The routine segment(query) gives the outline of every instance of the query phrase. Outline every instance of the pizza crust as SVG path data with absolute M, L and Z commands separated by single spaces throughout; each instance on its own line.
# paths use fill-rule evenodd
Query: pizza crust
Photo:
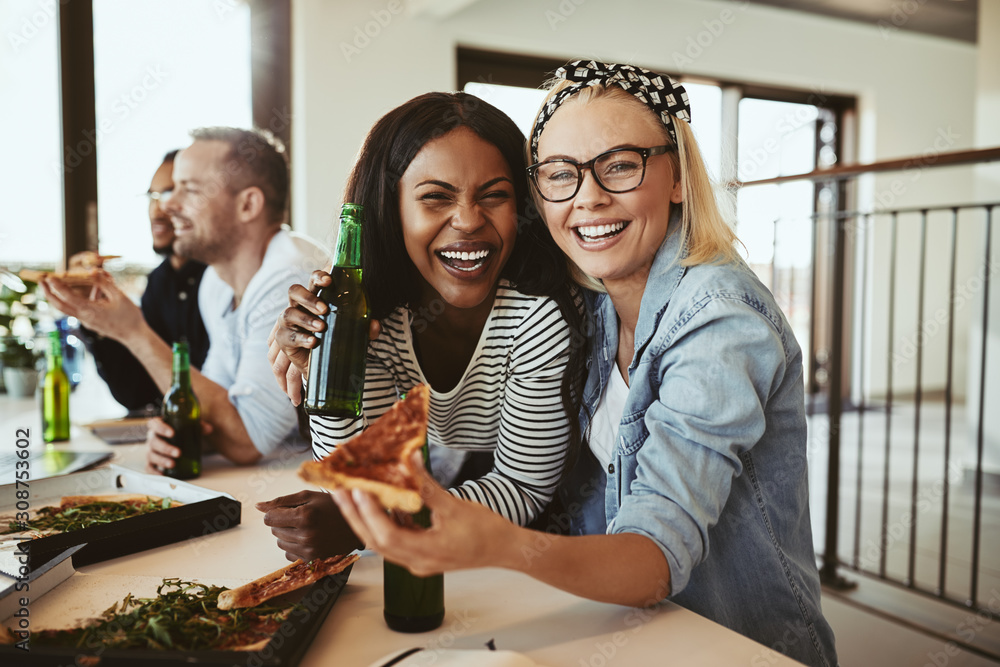
M 426 443 L 430 393 L 427 385 L 418 385 L 410 390 L 405 399 L 397 402 L 385 413 L 361 433 L 342 443 L 321 461 L 303 463 L 299 471 L 300 478 L 328 489 L 362 490 L 374 494 L 384 507 L 409 513 L 416 513 L 423 506 L 412 458 Z
M 39 283 L 44 279 L 49 278 L 55 278 L 63 282 L 69 286 L 84 286 L 91 285 L 95 280 L 101 269 L 97 268 L 92 268 L 88 269 L 80 269 L 62 272 L 52 271 L 43 271 L 28 269 L 24 269 L 19 272 L 19 278 L 32 282 Z
M 272 638 L 268 637 L 260 640 L 257 642 L 241 646 L 235 646 L 227 650 L 242 651 L 253 652 L 262 651 L 270 642 Z
M 336 471 L 324 466 L 322 462 L 306 462 L 300 468 L 299 474 L 302 479 L 328 489 L 342 489 L 349 490 L 358 489 L 375 495 L 384 507 L 410 513 L 414 513 L 420 510 L 423 504 L 420 494 L 416 491 L 361 477 L 347 475 Z
M 102 255 L 94 251 L 87 250 L 76 254 L 69 259 L 69 269 L 72 270 L 98 268 L 102 268 L 104 264 L 107 260 L 120 258 L 120 255 Z
M 222 610 L 253 607 L 273 598 L 309 585 L 327 576 L 341 572 L 360 558 L 358 554 L 345 555 L 310 561 L 311 569 L 300 559 L 287 566 L 234 589 L 219 593 L 217 607 Z

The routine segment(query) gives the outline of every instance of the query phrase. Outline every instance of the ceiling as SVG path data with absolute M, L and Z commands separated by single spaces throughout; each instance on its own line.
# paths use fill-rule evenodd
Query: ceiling
M 977 42 L 978 0 L 747 0 L 757 4 L 851 20 L 878 27 L 890 34 L 898 29 L 928 34 L 973 43 Z M 408 0 L 409 11 L 417 15 L 425 15 L 440 19 L 447 18 L 480 0 Z M 577 5 L 583 0 L 572 0 Z
M 755 3 L 857 21 L 878 26 L 890 32 L 896 29 L 912 31 L 973 43 L 977 41 L 978 0 L 749 0 Z

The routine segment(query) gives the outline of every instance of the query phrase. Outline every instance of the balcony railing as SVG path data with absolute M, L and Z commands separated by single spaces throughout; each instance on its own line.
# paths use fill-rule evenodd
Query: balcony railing
M 985 202 L 847 211 L 847 202 L 857 201 L 859 179 L 869 174 L 978 165 L 1000 160 L 1000 147 L 838 167 L 809 173 L 733 184 L 740 188 L 808 181 L 835 193 L 833 207 L 794 223 L 813 225 L 814 243 L 811 275 L 808 332 L 797 332 L 810 356 L 807 387 L 814 414 L 825 415 L 826 493 L 821 575 L 826 586 L 851 587 L 842 571 L 868 575 L 964 609 L 992 614 L 1000 599 L 985 601 L 985 591 L 1000 588 L 1000 549 L 983 550 L 984 516 L 993 522 L 1000 512 L 999 478 L 984 468 L 984 455 L 990 446 L 1000 450 L 1000 430 L 990 439 L 987 424 L 1000 424 L 994 415 L 1000 411 L 1000 361 L 989 347 L 990 327 L 1000 331 L 1000 313 L 990 311 L 991 281 L 998 266 L 993 229 L 1000 207 L 999 190 Z M 798 304 L 802 291 L 782 287 L 781 275 L 802 282 L 801 271 L 789 273 L 773 265 L 757 271 L 781 300 Z

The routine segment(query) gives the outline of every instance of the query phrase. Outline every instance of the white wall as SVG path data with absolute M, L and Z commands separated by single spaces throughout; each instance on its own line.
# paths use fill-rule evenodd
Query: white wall
M 293 5 L 295 144 L 293 171 L 296 226 L 321 239 L 327 238 L 351 164 L 368 128 L 383 113 L 417 93 L 454 89 L 456 45 L 568 59 L 586 57 L 642 64 L 672 73 L 795 87 L 821 94 L 846 94 L 858 96 L 859 161 L 870 161 L 974 147 L 977 48 L 970 44 L 740 2 L 694 0 L 424 0 L 409 7 L 468 6 L 443 19 L 408 9 L 404 0 L 294 0 Z M 967 172 L 917 170 L 870 179 L 862 193 L 861 205 L 888 207 L 963 202 L 974 197 L 973 180 Z M 875 291 L 870 315 L 872 375 L 866 381 L 875 392 L 885 384 L 885 296 Z M 916 307 L 912 292 L 897 304 L 897 346 L 916 335 Z M 886 230 L 872 233 L 876 257 L 869 272 L 873 286 L 886 285 Z M 906 231 L 900 253 L 900 274 L 915 270 L 915 237 Z M 944 357 L 936 352 L 924 360 L 924 379 L 943 379 Z M 913 358 L 903 360 L 896 377 L 897 391 L 912 387 Z M 932 276 L 927 314 L 933 315 L 942 296 L 940 276 Z M 958 324 L 961 359 L 966 358 L 967 318 Z M 964 266 L 976 243 L 963 237 L 960 259 Z M 903 294 L 913 284 L 900 283 Z
M 403 0 L 294 0 L 293 7 L 296 226 L 320 237 L 330 224 L 350 165 L 367 129 L 383 113 L 412 96 L 432 90 L 455 89 L 455 45 L 567 58 L 591 57 L 639 63 L 674 73 L 792 86 L 817 92 L 854 94 L 860 98 L 860 161 L 918 154 L 934 146 L 943 132 L 953 138 L 949 151 L 973 147 L 976 48 L 968 44 L 738 2 L 707 0 L 481 0 L 443 20 L 410 14 Z M 924 202 L 919 188 L 909 188 L 895 203 Z M 967 179 L 955 186 L 969 193 Z

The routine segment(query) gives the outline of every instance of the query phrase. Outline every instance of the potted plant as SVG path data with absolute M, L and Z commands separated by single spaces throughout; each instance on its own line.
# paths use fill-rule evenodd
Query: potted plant
M 33 283 L 23 283 L 19 279 L 15 282 L 7 280 L 0 282 L 0 363 L 2 383 L 10 397 L 30 396 L 34 393 L 37 382 L 37 363 L 41 355 L 41 350 L 34 345 L 34 337 L 38 320 L 38 307 L 37 286 Z M 13 275 L 5 271 L 6 278 Z
M 3 378 L 7 393 L 13 398 L 21 398 L 33 395 L 36 389 L 38 376 L 37 363 L 40 356 L 32 339 L 24 339 L 12 336 L 0 337 L 0 363 L 3 369 Z

